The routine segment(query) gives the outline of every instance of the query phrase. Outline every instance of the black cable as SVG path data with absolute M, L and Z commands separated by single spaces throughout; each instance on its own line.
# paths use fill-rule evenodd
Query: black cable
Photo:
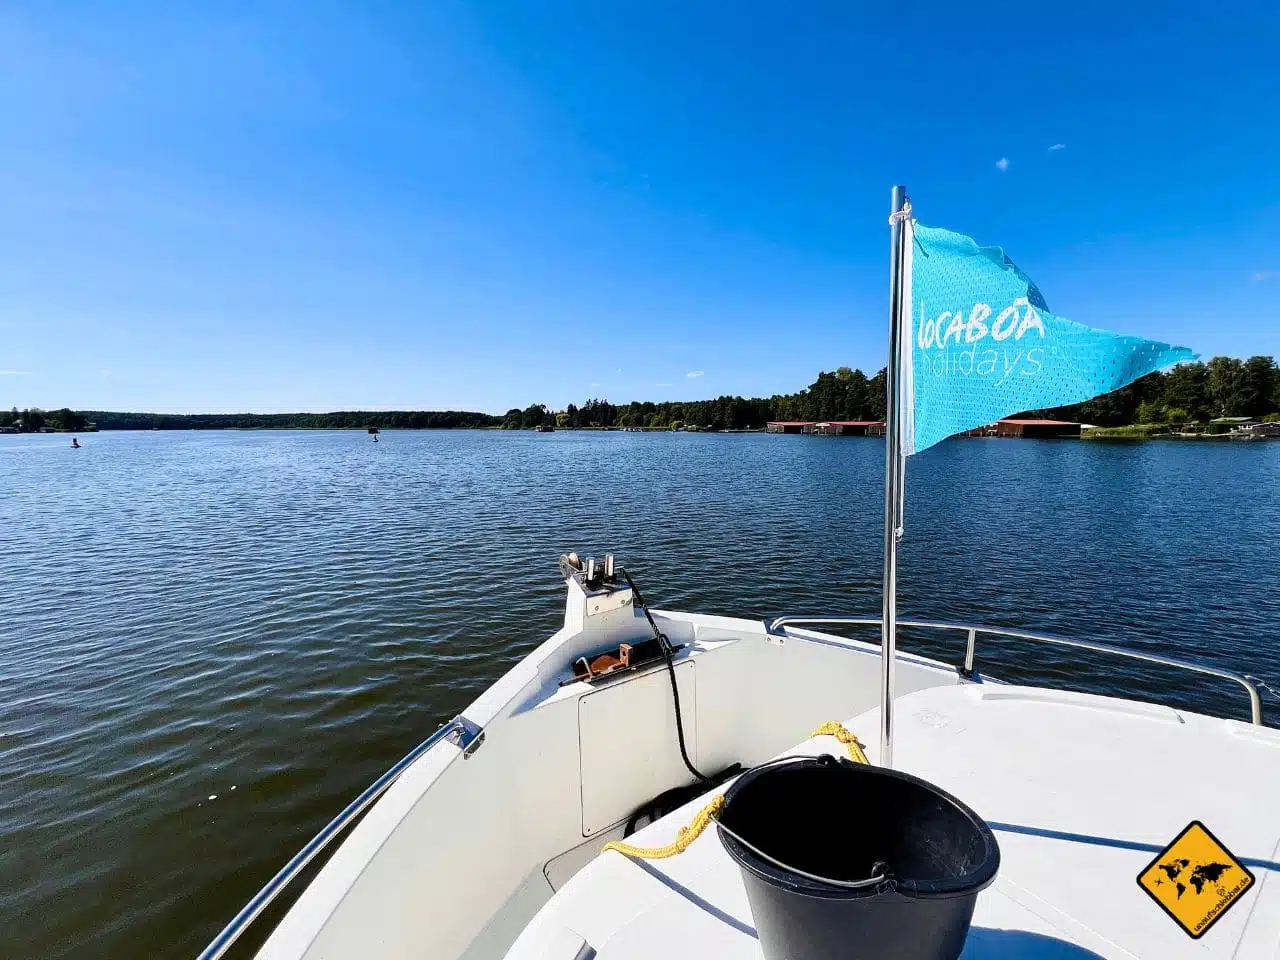
M 707 790 L 708 782 L 699 782 L 676 787 L 665 791 L 632 813 L 624 829 L 624 838 L 630 836 L 636 832 L 642 819 L 653 823 L 682 806 L 689 801 L 701 796 Z M 737 762 L 712 776 L 709 782 L 711 786 L 719 786 L 742 772 L 742 764 Z
M 673 650 L 669 640 L 659 629 L 649 611 L 637 586 L 625 569 L 619 568 L 619 571 L 633 592 L 634 601 L 642 610 L 661 648 L 668 670 L 672 691 L 679 749 L 685 766 L 699 781 L 709 784 L 711 780 L 693 765 L 688 755 L 682 721 L 682 714 L 673 659 Z

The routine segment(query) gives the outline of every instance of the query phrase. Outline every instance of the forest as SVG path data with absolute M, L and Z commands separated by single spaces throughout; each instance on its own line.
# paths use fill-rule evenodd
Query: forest
M 0 432 L 36 433 L 50 430 L 60 432 L 78 432 L 88 429 L 89 419 L 82 413 L 65 408 L 47 411 L 36 408 L 30 408 L 20 411 L 15 407 L 8 411 L 0 410 Z
M 153 430 L 300 428 L 365 428 L 369 427 L 418 429 L 433 428 L 482 428 L 502 425 L 502 418 L 484 413 L 457 411 L 348 411 L 325 413 L 238 414 L 164 414 L 99 411 L 62 411 L 19 410 L 15 408 L 7 413 L 0 411 L 0 429 L 12 431 L 16 423 L 18 432 L 37 432 L 46 427 L 62 431 L 85 430 L 91 423 L 99 430 Z
M 734 396 L 691 402 L 632 402 L 618 406 L 598 398 L 556 412 L 541 404 L 508 410 L 501 420 L 506 429 L 526 429 L 541 425 L 563 428 L 606 427 L 689 428 L 712 430 L 761 429 L 769 420 L 883 420 L 885 413 L 885 370 L 868 377 L 863 371 L 840 366 L 833 372 L 822 372 L 809 387 L 797 393 L 750 399 Z M 1079 404 L 1054 409 L 1026 411 L 1022 415 L 1077 421 L 1103 426 L 1164 423 L 1181 424 L 1224 416 L 1262 417 L 1280 412 L 1280 371 L 1273 357 L 1257 356 L 1244 360 L 1226 357 L 1180 365 L 1142 378 L 1127 387 Z
M 326 413 L 238 414 L 164 414 L 32 409 L 0 411 L 0 432 L 111 430 L 267 428 L 481 428 L 530 429 L 540 425 L 562 428 L 639 428 L 721 430 L 760 429 L 770 420 L 883 420 L 885 413 L 885 370 L 868 377 L 863 371 L 840 366 L 833 372 L 820 372 L 813 383 L 797 393 L 761 398 L 728 396 L 696 401 L 634 401 L 619 405 L 597 398 L 556 411 L 541 403 L 508 410 L 504 416 L 462 411 L 350 411 Z M 1280 414 L 1280 371 L 1273 357 L 1255 356 L 1244 360 L 1220 356 L 1205 362 L 1188 363 L 1143 377 L 1127 387 L 1079 404 L 1048 410 L 1024 411 L 1025 415 L 1049 417 L 1111 427 L 1135 424 L 1182 424 L 1227 416 L 1265 417 Z

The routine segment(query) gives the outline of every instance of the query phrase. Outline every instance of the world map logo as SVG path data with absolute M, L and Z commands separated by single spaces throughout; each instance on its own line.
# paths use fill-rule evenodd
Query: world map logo
M 1191 938 L 1200 938 L 1254 883 L 1253 875 L 1201 822 L 1193 821 L 1138 874 L 1137 883 Z
M 1185 880 L 1191 884 L 1197 894 L 1202 894 L 1206 884 L 1214 884 L 1220 896 L 1225 892 L 1218 883 L 1223 874 L 1232 869 L 1232 864 L 1215 862 L 1195 865 L 1191 870 L 1190 875 L 1186 876 L 1187 867 L 1191 867 L 1191 860 L 1183 858 L 1159 864 L 1159 868 L 1175 886 L 1179 900 L 1186 891 L 1186 884 L 1180 880 Z M 1160 885 L 1164 882 L 1157 879 L 1155 884 Z

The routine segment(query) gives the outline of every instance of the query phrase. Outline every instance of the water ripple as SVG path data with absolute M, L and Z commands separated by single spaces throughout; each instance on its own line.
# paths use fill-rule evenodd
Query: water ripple
M 0 437 L 0 816 L 0 923 L 9 957 L 189 958 L 308 837 L 373 778 L 559 626 L 562 610 L 554 560 L 562 551 L 618 552 L 657 605 L 756 617 L 801 612 L 874 614 L 879 608 L 883 451 L 880 441 L 749 436 L 387 431 L 377 446 L 357 432 L 234 432 L 95 434 L 76 452 L 60 437 Z M 903 617 L 982 620 L 1127 644 L 1280 679 L 1280 444 L 1121 446 L 991 440 L 946 444 L 911 462 L 901 576 Z M 1167 698 L 1186 707 L 1245 716 L 1236 692 L 1157 669 L 1009 642 L 980 647 L 980 667 L 1008 678 Z M 958 658 L 961 642 L 908 633 L 904 647 Z

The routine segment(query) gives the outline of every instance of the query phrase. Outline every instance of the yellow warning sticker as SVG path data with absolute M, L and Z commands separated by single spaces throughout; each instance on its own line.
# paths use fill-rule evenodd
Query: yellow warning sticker
M 1176 922 L 1193 938 L 1200 938 L 1254 883 L 1254 875 L 1241 863 L 1198 821 L 1193 821 L 1137 876 L 1137 883 Z

